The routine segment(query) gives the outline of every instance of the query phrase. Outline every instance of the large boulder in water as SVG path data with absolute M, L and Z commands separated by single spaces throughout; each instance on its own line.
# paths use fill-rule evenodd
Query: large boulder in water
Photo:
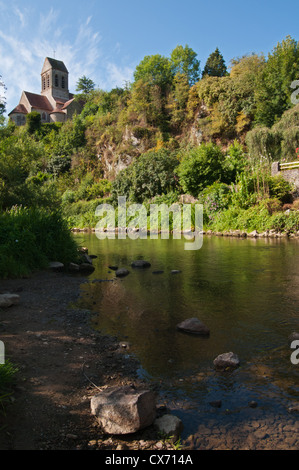
M 186 333 L 189 333 L 198 335 L 202 335 L 206 336 L 210 334 L 210 331 L 208 327 L 197 318 L 189 318 L 177 325 L 177 329 Z
M 127 434 L 132 433 L 149 426 L 153 423 L 156 416 L 156 396 L 153 391 L 145 390 L 137 390 L 130 386 L 119 387 L 114 385 L 91 398 L 91 413 L 96 416 L 98 421 L 105 433 L 112 434 Z

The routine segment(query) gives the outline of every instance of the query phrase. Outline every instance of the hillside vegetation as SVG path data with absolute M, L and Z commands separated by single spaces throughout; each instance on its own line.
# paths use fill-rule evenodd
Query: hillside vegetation
M 11 207 L 28 208 L 50 212 L 59 208 L 70 227 L 94 227 L 97 221 L 94 209 L 103 201 L 116 204 L 118 195 L 125 195 L 128 201 L 148 204 L 152 201 L 171 203 L 181 200 L 181 194 L 188 194 L 204 204 L 204 227 L 215 229 L 273 229 L 295 231 L 299 229 L 298 208 L 290 185 L 281 178 L 271 176 L 270 169 L 272 161 L 294 161 L 299 144 L 299 106 L 294 82 L 299 79 L 299 43 L 288 36 L 266 56 L 254 53 L 240 58 L 233 58 L 228 68 L 218 48 L 211 54 L 202 70 L 197 54 L 187 45 L 176 47 L 167 58 L 158 54 L 145 57 L 136 68 L 133 82 L 109 91 L 97 89 L 91 79 L 84 76 L 78 81 L 76 99 L 82 103 L 82 112 L 64 124 L 41 124 L 39 113 L 28 114 L 26 126 L 18 127 L 2 119 L 0 129 L 0 207 L 3 212 L 11 211 Z M 286 208 L 295 210 L 285 214 Z

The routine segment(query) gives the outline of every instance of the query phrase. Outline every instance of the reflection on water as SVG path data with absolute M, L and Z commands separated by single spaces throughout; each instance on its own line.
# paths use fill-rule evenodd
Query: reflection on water
M 94 234 L 79 234 L 76 239 L 97 257 L 94 261 L 95 271 L 89 278 L 90 282 L 81 286 L 85 306 L 94 312 L 94 326 L 106 334 L 116 335 L 121 340 L 129 341 L 132 351 L 143 365 L 140 373 L 160 381 L 173 405 L 173 409 L 182 410 L 182 403 L 186 414 L 192 409 L 192 423 L 196 424 L 197 419 L 194 410 L 207 409 L 210 401 L 221 399 L 227 408 L 232 408 L 232 396 L 235 409 L 247 405 L 250 400 L 257 400 L 264 409 L 275 404 L 279 409 L 298 397 L 298 366 L 291 364 L 288 337 L 291 332 L 298 330 L 299 266 L 297 253 L 299 247 L 296 240 L 253 240 L 229 238 L 205 237 L 202 248 L 197 251 L 187 251 L 183 248 L 185 240 L 129 240 L 98 240 Z M 231 351 L 239 355 L 241 367 L 230 375 L 216 374 L 213 369 L 213 360 L 219 354 Z M 187 335 L 177 331 L 176 324 L 189 317 L 197 317 L 210 328 L 211 333 L 209 338 Z M 130 274 L 122 279 L 116 279 L 115 273 L 107 267 L 112 264 L 130 269 Z M 131 262 L 136 259 L 145 259 L 151 262 L 151 268 L 140 270 L 131 268 Z M 173 275 L 170 270 L 181 270 Z M 157 270 L 164 271 L 159 274 L 152 274 Z M 188 432 L 192 431 L 191 423 Z

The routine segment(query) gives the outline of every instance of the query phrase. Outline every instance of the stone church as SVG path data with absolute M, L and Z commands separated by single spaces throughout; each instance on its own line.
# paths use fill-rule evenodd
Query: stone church
M 74 100 L 74 95 L 69 92 L 68 71 L 65 65 L 62 61 L 47 57 L 45 60 L 41 73 L 41 94 L 37 94 L 25 91 L 23 90 L 19 103 L 9 114 L 9 118 L 14 121 L 17 125 L 24 125 L 26 122 L 26 115 L 32 111 L 36 111 L 40 113 L 42 123 L 64 122 L 72 117 L 76 111 L 79 113 L 81 109 L 80 104 Z

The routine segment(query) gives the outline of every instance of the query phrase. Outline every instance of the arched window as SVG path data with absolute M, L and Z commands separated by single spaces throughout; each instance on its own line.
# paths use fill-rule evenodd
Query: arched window
M 62 76 L 61 84 L 62 88 L 65 88 L 65 78 L 66 77 Z
M 55 87 L 58 87 L 59 85 L 58 76 L 59 75 L 55 74 Z
M 47 86 L 49 89 L 50 85 L 50 76 L 48 73 L 47 78 Z

